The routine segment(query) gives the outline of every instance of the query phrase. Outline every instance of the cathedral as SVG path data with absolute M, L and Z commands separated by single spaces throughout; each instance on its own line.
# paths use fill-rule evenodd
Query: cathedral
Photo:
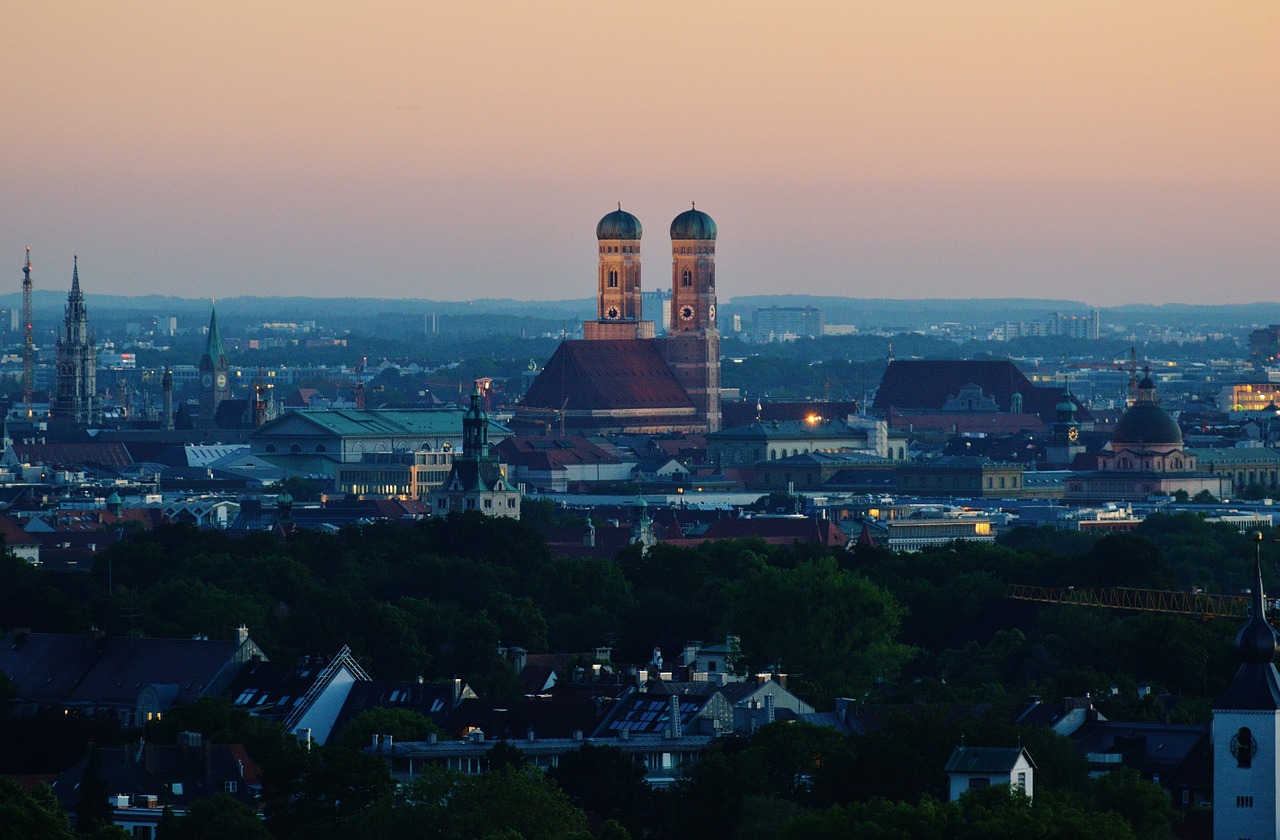
M 92 426 L 99 418 L 99 406 L 96 388 L 96 349 L 94 337 L 88 326 L 87 308 L 80 287 L 78 273 L 78 257 L 74 258 L 72 284 L 65 311 L 64 325 L 56 340 L 55 365 L 55 386 L 50 408 L 51 418 L 55 421 Z
M 583 339 L 563 341 L 517 407 L 512 426 L 526 433 L 539 431 L 590 434 L 608 433 L 711 432 L 720 429 L 720 336 L 716 319 L 715 250 L 717 231 L 714 219 L 694 206 L 675 217 L 670 227 L 672 254 L 671 307 L 665 335 L 657 338 L 653 320 L 645 320 L 642 309 L 641 256 L 642 227 L 638 218 L 620 208 L 603 216 L 596 228 L 598 255 L 596 318 L 583 323 Z
M 216 428 L 216 417 L 219 405 L 230 397 L 229 365 L 216 320 L 216 307 L 212 310 L 207 334 L 205 350 L 199 362 L 199 427 L 205 429 Z

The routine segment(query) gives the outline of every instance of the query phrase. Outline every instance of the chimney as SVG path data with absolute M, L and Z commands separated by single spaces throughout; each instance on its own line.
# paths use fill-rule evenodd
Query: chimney
M 383 745 L 387 753 L 392 753 L 394 744 L 394 736 L 388 733 L 383 735 Z
M 436 744 L 438 740 L 438 736 L 436 732 L 431 732 L 428 736 L 428 744 Z
M 535 730 L 531 727 L 527 729 L 526 737 L 528 741 L 532 742 L 536 740 L 535 735 Z
M 376 733 L 371 735 L 371 747 L 372 751 L 377 752 L 379 747 L 380 739 L 380 735 Z
M 581 729 L 575 729 L 572 734 L 572 740 L 576 742 L 582 742 L 584 737 Z

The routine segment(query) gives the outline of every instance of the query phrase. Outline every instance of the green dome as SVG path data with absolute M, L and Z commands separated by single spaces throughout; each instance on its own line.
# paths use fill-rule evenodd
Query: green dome
M 642 236 L 642 226 L 637 217 L 620 208 L 606 215 L 597 223 L 597 240 L 639 240 Z
M 107 505 L 120 505 L 122 501 L 121 497 L 114 491 L 106 500 Z
M 693 208 L 678 215 L 671 224 L 670 235 L 672 240 L 715 240 L 717 236 L 717 227 L 713 219 L 708 214 Z

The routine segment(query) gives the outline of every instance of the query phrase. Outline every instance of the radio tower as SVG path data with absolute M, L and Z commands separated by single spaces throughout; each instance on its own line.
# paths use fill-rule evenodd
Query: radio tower
M 25 332 L 23 354 L 23 398 L 28 417 L 32 416 L 33 368 L 34 343 L 33 338 L 32 291 L 30 247 L 26 247 L 26 259 L 23 270 L 24 278 L 22 286 L 23 294 L 23 319 Z

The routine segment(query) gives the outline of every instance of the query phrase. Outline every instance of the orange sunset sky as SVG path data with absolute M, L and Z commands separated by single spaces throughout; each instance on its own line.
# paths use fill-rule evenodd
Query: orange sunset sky
M 0 259 L 17 291 L 24 246 L 32 246 L 37 288 L 66 289 L 75 252 L 86 294 L 265 295 L 558 299 L 594 294 L 594 224 L 619 201 L 643 220 L 646 288 L 670 284 L 668 223 L 693 200 L 719 222 L 718 287 L 723 296 L 788 292 L 865 297 L 1052 297 L 1095 303 L 1280 301 L 1280 2 L 1040 2 L 1036 0 L 779 2 L 74 2 L 9 0 L 1 5 Z

